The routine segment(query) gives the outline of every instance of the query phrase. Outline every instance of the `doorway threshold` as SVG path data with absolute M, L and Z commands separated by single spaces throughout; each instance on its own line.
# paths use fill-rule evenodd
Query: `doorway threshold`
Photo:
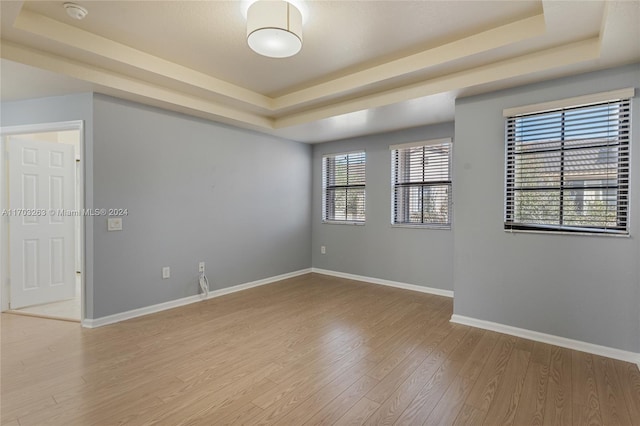
M 24 312 L 19 310 L 8 310 L 3 312 L 4 313 L 17 315 L 33 317 L 47 319 L 64 321 L 80 323 L 80 319 L 53 315 L 48 315 L 28 312 Z

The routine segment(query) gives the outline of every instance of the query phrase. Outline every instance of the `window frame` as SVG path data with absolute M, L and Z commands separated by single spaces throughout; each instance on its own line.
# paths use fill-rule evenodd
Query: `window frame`
M 631 184 L 632 100 L 635 89 L 622 89 L 616 91 L 589 95 L 563 100 L 504 110 L 505 124 L 505 154 L 504 207 L 504 231 L 533 233 L 628 237 L 630 233 Z M 564 174 L 566 162 L 565 155 L 571 154 L 572 146 L 566 147 L 565 142 L 573 139 L 564 139 L 569 124 L 565 123 L 567 112 L 572 113 L 583 111 L 587 114 L 599 107 L 604 107 L 614 104 L 623 109 L 617 113 L 617 138 L 615 144 L 604 145 L 591 135 L 583 138 L 594 143 L 581 145 L 582 150 L 617 147 L 618 156 L 615 165 L 617 183 L 613 185 L 604 183 L 594 184 L 593 188 L 583 185 L 583 190 L 608 191 L 614 189 L 616 196 L 616 226 L 563 224 L 566 210 L 570 208 L 565 199 L 572 191 L 579 192 L 581 187 L 570 184 L 580 180 L 584 182 L 602 180 L 597 178 L 597 174 L 583 176 L 587 179 L 575 179 Z M 514 127 L 519 118 L 542 116 L 546 114 L 560 114 L 558 127 L 560 147 L 560 171 L 558 186 L 549 186 L 549 191 L 559 190 L 558 213 L 558 224 L 526 222 L 517 222 L 516 215 L 515 199 L 518 190 L 515 186 L 515 178 L 518 172 L 515 151 L 518 142 L 515 130 L 509 128 L 510 122 Z M 544 139 L 534 140 L 534 143 L 544 143 Z M 599 123 L 605 120 L 600 120 L 593 123 Z
M 453 142 L 452 138 L 435 139 L 408 143 L 390 146 L 391 164 L 391 226 L 402 228 L 429 229 L 449 230 L 452 228 L 453 216 Z M 398 203 L 398 189 L 405 187 L 420 187 L 423 189 L 427 186 L 442 186 L 444 185 L 448 186 L 447 209 L 447 223 L 429 222 L 420 222 L 398 221 L 396 207 Z M 447 179 L 443 180 L 425 180 L 418 182 L 398 182 L 397 179 L 398 174 L 396 168 L 396 155 L 402 154 L 398 151 L 414 148 L 422 148 L 431 147 L 436 145 L 447 146 L 448 150 L 448 162 Z M 403 208 L 403 214 L 406 219 L 408 207 Z M 423 162 L 422 169 L 423 177 L 426 169 Z M 422 204 L 423 210 L 421 220 L 424 220 L 424 204 Z M 403 169 L 408 170 L 410 166 L 405 165 Z M 424 198 L 422 198 L 420 203 L 424 202 Z M 408 157 L 405 161 L 409 161 Z
M 366 149 L 352 151 L 324 154 L 323 153 L 321 162 L 322 196 L 322 223 L 327 224 L 356 225 L 361 226 L 366 224 L 366 178 L 367 158 Z M 341 156 L 350 156 L 352 155 L 362 155 L 364 159 L 364 184 L 330 185 L 328 185 L 329 176 L 327 172 L 327 159 L 334 158 Z M 333 213 L 333 218 L 329 217 L 329 205 L 327 202 L 327 190 L 343 189 L 351 188 L 358 189 L 362 189 L 364 201 L 363 210 L 363 220 L 358 220 L 346 219 L 348 216 L 347 206 L 345 204 L 345 219 L 335 219 L 335 210 Z

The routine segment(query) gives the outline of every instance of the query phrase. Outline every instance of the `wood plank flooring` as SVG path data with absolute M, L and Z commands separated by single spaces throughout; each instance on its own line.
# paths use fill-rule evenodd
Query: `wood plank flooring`
M 451 299 L 325 276 L 311 274 L 97 329 L 82 329 L 76 324 L 3 313 L 1 329 L 1 425 L 268 425 L 461 425 L 640 425 L 640 373 L 636 365 L 451 323 L 452 303 Z

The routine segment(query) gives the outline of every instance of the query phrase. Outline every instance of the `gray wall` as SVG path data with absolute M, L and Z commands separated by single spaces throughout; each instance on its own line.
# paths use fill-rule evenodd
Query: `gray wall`
M 95 318 L 196 294 L 198 290 L 198 261 L 205 261 L 210 286 L 214 290 L 295 271 L 310 267 L 310 146 L 97 95 L 94 101 L 94 204 L 106 208 L 128 208 L 129 214 L 123 221 L 123 232 L 106 232 L 106 218 L 96 219 L 94 228 L 95 248 Z M 162 266 L 171 266 L 171 279 L 161 280 Z
M 32 100 L 9 102 L 2 102 L 0 109 L 0 125 L 6 126 L 38 124 L 80 120 L 84 120 L 84 143 L 83 147 L 85 160 L 84 165 L 85 207 L 93 208 L 93 94 L 89 93 L 51 97 Z M 84 295 L 87 318 L 93 318 L 93 252 L 93 221 L 92 217 L 85 217 L 85 290 Z
M 504 108 L 524 105 L 626 87 L 640 87 L 639 64 L 457 100 L 454 147 L 453 230 L 391 228 L 390 224 L 391 174 L 389 145 L 454 136 L 452 123 L 308 146 L 109 98 L 87 94 L 3 103 L 0 117 L 2 126 L 83 119 L 85 123 L 85 194 L 87 207 L 120 207 L 129 209 L 122 232 L 106 232 L 106 219 L 86 220 L 87 317 L 96 318 L 197 293 L 197 262 L 204 259 L 213 290 L 306 268 L 313 267 L 455 291 L 454 310 L 457 314 L 640 353 L 640 185 L 640 129 L 639 98 L 633 101 L 631 228 L 630 238 L 589 236 L 509 233 L 503 232 L 504 162 Z M 367 223 L 363 226 L 321 224 L 321 155 L 359 149 L 367 151 Z M 161 266 L 171 266 L 172 278 L 161 280 Z M 327 246 L 327 255 L 320 255 L 320 245 Z
M 210 285 L 213 290 L 292 272 L 310 267 L 311 228 L 310 221 L 311 165 L 311 147 L 306 145 L 89 93 L 24 101 L 2 103 L 1 126 L 84 120 L 85 178 L 86 208 L 128 208 L 129 214 L 123 221 L 123 232 L 107 232 L 105 217 L 86 218 L 86 318 L 95 318 L 198 294 L 198 261 L 205 261 Z M 171 279 L 161 280 L 162 266 L 171 266 Z
M 640 87 L 640 65 L 635 65 L 557 80 L 520 88 L 458 100 L 456 107 L 454 162 L 454 285 L 455 289 L 454 312 L 461 315 L 635 352 L 640 352 L 640 272 L 638 268 L 640 256 L 640 131 L 640 103 L 636 97 L 633 102 L 633 114 L 630 212 L 631 238 L 617 237 L 511 233 L 503 232 L 504 168 L 504 124 L 502 109 L 628 87 Z
M 453 137 L 454 127 L 452 122 L 394 132 L 314 145 L 313 158 L 312 246 L 312 266 L 318 268 L 446 290 L 453 290 L 452 266 L 453 262 L 453 236 L 451 230 L 405 228 L 391 227 L 391 164 L 390 145 L 448 137 Z M 346 152 L 365 149 L 367 155 L 366 176 L 366 225 L 322 224 L 322 178 L 321 161 L 323 154 Z M 326 254 L 322 255 L 319 248 L 326 245 Z M 454 140 L 454 152 L 457 145 Z

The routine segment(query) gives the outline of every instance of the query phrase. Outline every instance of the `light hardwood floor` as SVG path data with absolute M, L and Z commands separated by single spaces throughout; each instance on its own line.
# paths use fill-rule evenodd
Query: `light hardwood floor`
M 98 329 L 81 329 L 79 324 L 2 314 L 1 415 L 2 425 L 114 425 L 118 424 L 193 425 L 243 424 L 307 425 L 356 424 L 440 425 L 459 424 L 485 425 L 598 424 L 640 425 L 640 373 L 635 365 L 451 323 L 452 303 L 451 299 L 319 275 L 311 274 Z

